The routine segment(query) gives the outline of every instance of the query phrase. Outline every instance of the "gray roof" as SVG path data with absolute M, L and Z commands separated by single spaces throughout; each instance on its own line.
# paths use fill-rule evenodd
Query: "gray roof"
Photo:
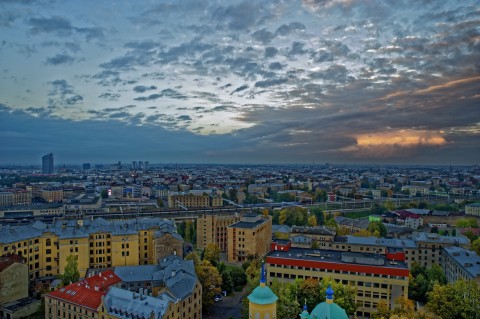
M 412 239 L 417 242 L 419 241 L 422 242 L 438 243 L 455 245 L 456 244 L 464 245 L 468 245 L 470 242 L 468 238 L 461 236 L 442 236 L 438 234 L 434 233 L 416 232 L 415 231 L 412 235 Z
M 459 247 L 455 246 L 445 247 L 443 248 L 447 255 L 451 258 L 457 263 L 470 275 L 473 280 L 477 277 L 480 277 L 480 256 L 477 255 L 476 252 Z
M 80 227 L 77 220 L 55 220 L 50 224 L 37 221 L 31 224 L 25 225 L 10 225 L 0 226 L 0 243 L 7 244 L 30 239 L 41 237 L 42 233 L 47 232 L 53 232 L 62 239 L 69 238 L 83 238 L 88 237 L 90 233 L 107 232 L 113 235 L 124 235 L 135 234 L 140 230 L 146 230 L 153 227 L 158 227 L 162 230 L 175 233 L 176 229 L 174 221 L 170 220 L 166 220 L 159 218 L 141 218 L 129 220 L 116 220 L 108 221 L 102 218 L 94 219 L 83 219 L 83 226 Z
M 166 300 L 163 298 L 157 298 L 139 294 L 126 290 L 120 289 L 112 286 L 104 298 L 104 302 L 108 313 L 118 318 L 133 318 L 135 315 L 138 318 L 143 318 L 147 319 L 152 318 L 152 314 L 154 319 L 161 319 L 165 314 L 168 308 L 169 302 L 173 302 L 173 300 Z
M 291 227 L 287 225 L 272 225 L 272 232 L 277 232 L 290 233 L 291 229 Z
M 292 233 L 302 233 L 318 235 L 323 235 L 334 236 L 336 232 L 333 228 L 325 226 L 316 226 L 312 227 L 306 226 L 292 226 Z
M 163 285 L 167 287 L 174 298 L 182 300 L 193 292 L 197 279 L 194 268 L 194 264 L 192 260 L 185 260 L 175 255 L 171 255 L 159 261 L 161 262 L 157 265 L 124 266 L 116 267 L 115 269 L 115 273 L 122 281 L 127 283 L 132 282 L 137 282 L 154 281 L 159 285 Z
M 399 239 L 379 238 L 371 236 L 372 237 L 360 237 L 349 235 L 345 237 L 347 237 L 347 243 L 350 244 L 377 246 L 398 248 L 412 248 L 410 249 L 416 248 L 416 244 L 414 240 L 406 239 Z

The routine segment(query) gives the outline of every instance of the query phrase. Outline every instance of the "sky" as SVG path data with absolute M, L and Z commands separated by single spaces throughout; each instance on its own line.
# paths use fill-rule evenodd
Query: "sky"
M 266 163 L 276 164 L 321 163 L 469 165 L 480 164 L 480 1 L 412 0 L 280 0 L 232 1 L 228 0 L 112 1 L 0 0 L 0 164 L 22 164 L 41 163 L 41 155 L 52 152 L 56 163 L 104 163 L 139 160 L 155 163 Z

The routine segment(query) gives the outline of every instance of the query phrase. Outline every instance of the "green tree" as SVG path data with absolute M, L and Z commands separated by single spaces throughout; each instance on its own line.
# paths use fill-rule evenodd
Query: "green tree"
M 221 293 L 222 278 L 217 269 L 207 260 L 201 261 L 196 270 L 197 272 L 197 276 L 202 286 L 202 308 L 208 311 L 214 302 L 214 296 Z
M 76 282 L 80 279 L 80 274 L 78 270 L 78 256 L 74 255 L 69 255 L 67 258 L 67 262 L 64 269 L 64 273 L 61 276 L 62 283 L 63 285 L 67 285 Z
M 218 245 L 214 243 L 209 243 L 211 244 L 208 244 L 204 251 L 203 258 L 203 260 L 208 260 L 212 265 L 216 267 L 219 263 L 220 257 L 220 249 Z
M 388 201 L 385 201 L 383 205 L 384 205 L 384 206 L 387 211 L 391 211 L 395 210 L 396 206 L 394 202 L 390 200 L 386 200 Z
M 476 219 L 472 218 L 462 218 L 457 221 L 456 226 L 459 228 L 468 228 L 472 227 L 473 228 L 478 228 L 478 224 Z
M 195 269 L 197 267 L 198 267 L 201 261 L 199 256 L 194 252 L 190 252 L 185 258 L 187 260 L 193 260 Z
M 293 285 L 293 283 L 281 283 L 276 280 L 275 279 L 270 287 L 274 293 L 278 296 L 277 307 L 277 318 L 294 318 L 298 317 L 299 310 L 301 307 L 297 299 Z
M 387 230 L 385 226 L 382 222 L 378 221 L 371 221 L 367 227 L 367 230 L 371 232 L 371 233 L 375 233 L 377 230 L 380 236 L 378 237 L 386 237 L 387 235 Z
M 315 215 L 312 215 L 308 217 L 308 220 L 307 225 L 310 226 L 317 226 L 317 222 L 316 217 Z
M 102 199 L 108 198 L 108 190 L 105 189 L 101 191 L 100 195 Z
M 467 281 L 463 280 L 459 280 L 445 285 L 436 284 L 428 295 L 428 301 L 426 305 L 427 310 L 428 310 L 444 319 L 469 319 L 477 317 L 480 307 L 480 288 L 477 282 L 471 280 Z
M 477 255 L 479 255 L 480 257 L 480 238 L 478 238 L 474 240 L 471 244 L 471 249 L 477 253 Z

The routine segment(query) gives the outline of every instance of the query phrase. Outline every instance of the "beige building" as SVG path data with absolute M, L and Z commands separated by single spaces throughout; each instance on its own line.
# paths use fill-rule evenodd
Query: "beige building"
M 475 216 L 480 216 L 480 203 L 473 203 L 465 205 L 465 214 Z
M 170 194 L 168 197 L 168 208 L 180 208 L 184 207 L 188 208 L 203 207 L 219 207 L 223 206 L 223 199 L 219 196 L 211 196 L 205 193 L 203 194 L 193 194 L 191 193 L 185 194 Z
M 28 276 L 28 266 L 24 262 L 22 257 L 18 255 L 7 255 L 0 257 L 0 305 L 4 305 L 7 303 L 20 299 L 28 297 L 28 287 L 29 283 Z
M 64 197 L 64 193 L 62 188 L 58 187 L 46 187 L 48 188 L 44 188 L 41 192 L 41 196 L 46 202 L 51 203 L 62 202 Z
M 294 280 L 311 278 L 321 280 L 325 278 L 355 287 L 357 291 L 355 301 L 358 305 L 356 316 L 360 318 L 370 318 L 371 314 L 375 312 L 379 301 L 383 300 L 393 309 L 395 299 L 401 297 L 408 298 L 409 271 L 406 263 L 389 260 L 385 256 L 369 253 L 339 252 L 339 251 L 298 248 L 286 248 L 284 245 L 283 250 L 273 250 L 266 256 L 267 276 L 267 281 L 270 285 L 274 280 L 282 282 L 289 282 Z
M 153 243 L 154 255 L 154 261 L 147 264 L 157 263 L 161 259 L 172 254 L 183 258 L 183 246 L 184 242 L 182 237 L 178 234 L 173 232 L 156 231 L 154 235 L 155 238 Z
M 197 217 L 197 249 L 205 249 L 208 245 L 212 243 L 217 245 L 222 252 L 226 252 L 228 247 L 227 243 L 228 241 L 228 226 L 237 222 L 241 219 L 237 214 L 230 213 L 232 214 L 219 215 L 211 213 L 206 213 Z
M 141 218 L 132 220 L 108 221 L 101 218 L 92 220 L 88 219 L 82 220 L 57 220 L 52 224 L 46 224 L 38 221 L 30 225 L 12 226 L 0 226 L 0 251 L 4 253 L 15 253 L 24 257 L 31 278 L 56 276 L 63 273 L 68 255 L 78 256 L 78 268 L 82 277 L 88 268 L 103 268 L 128 265 L 151 264 L 156 260 L 154 245 L 156 231 L 162 230 L 166 233 L 176 233 L 176 228 L 174 222 L 170 220 L 165 220 L 158 218 Z
M 266 255 L 270 250 L 270 246 L 272 239 L 272 220 L 270 216 L 264 216 L 260 214 L 251 213 L 242 215 L 241 220 L 227 227 L 228 236 L 227 243 L 227 258 L 228 262 L 242 262 L 247 260 L 248 256 L 254 256 L 258 257 Z

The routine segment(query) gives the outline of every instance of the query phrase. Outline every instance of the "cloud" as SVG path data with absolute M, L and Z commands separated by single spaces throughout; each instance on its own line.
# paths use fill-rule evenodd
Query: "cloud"
M 60 16 L 53 16 L 49 18 L 30 18 L 27 22 L 30 28 L 29 30 L 31 34 L 36 35 L 45 33 L 49 33 L 57 35 L 62 37 L 66 37 L 76 33 L 84 35 L 87 40 L 98 39 L 104 37 L 104 30 L 99 27 L 77 27 L 72 24 L 70 20 L 64 17 Z
M 140 97 L 134 98 L 134 100 L 139 101 L 148 101 L 155 100 L 163 96 L 162 94 L 151 94 L 151 95 L 144 97 Z
M 282 79 L 276 79 L 261 81 L 259 81 L 255 83 L 255 87 L 258 87 L 263 88 L 278 85 L 283 84 L 288 82 L 288 79 L 284 78 L 280 78 Z
M 178 116 L 177 118 L 182 121 L 190 121 L 193 119 L 188 115 L 180 115 L 182 116 Z
M 157 87 L 152 85 L 150 86 L 146 86 L 140 85 L 142 86 L 136 86 L 133 88 L 134 92 L 139 93 L 143 93 L 149 90 L 153 90 L 157 89 Z
M 274 35 L 273 33 L 266 30 L 267 29 L 264 29 L 257 31 L 252 34 L 253 39 L 260 42 L 264 44 L 268 44 L 274 37 Z
M 46 63 L 46 64 L 55 65 L 68 64 L 72 64 L 75 60 L 75 58 L 67 54 L 56 54 L 55 56 L 47 58 Z

